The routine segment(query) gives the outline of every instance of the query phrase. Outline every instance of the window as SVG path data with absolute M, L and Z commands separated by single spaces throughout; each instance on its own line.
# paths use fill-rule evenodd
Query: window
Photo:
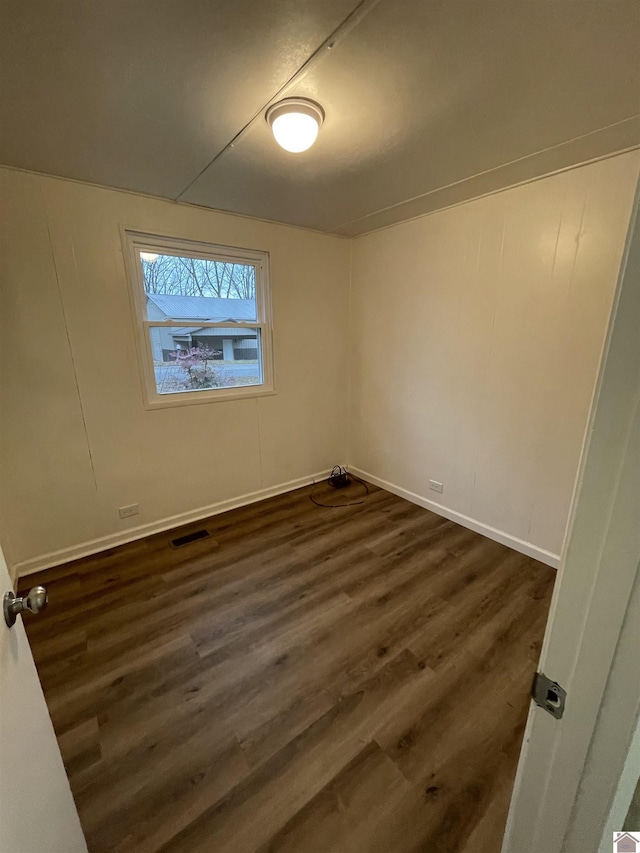
M 273 392 L 268 266 L 266 253 L 174 239 L 127 231 L 125 235 L 133 306 L 138 332 L 138 345 L 146 402 L 151 407 L 195 403 L 259 395 Z

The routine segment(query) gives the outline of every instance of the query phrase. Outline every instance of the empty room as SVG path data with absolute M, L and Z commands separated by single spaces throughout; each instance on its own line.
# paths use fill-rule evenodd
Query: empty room
M 637 215 L 640 168 L 640 5 L 634 1 L 263 0 L 258 2 L 36 0 L 4 3 L 0 15 L 0 570 L 4 617 L 0 631 L 0 853 L 328 853 L 602 853 L 636 838 L 625 819 L 640 772 L 640 679 L 636 664 L 640 609 L 640 439 L 640 238 Z

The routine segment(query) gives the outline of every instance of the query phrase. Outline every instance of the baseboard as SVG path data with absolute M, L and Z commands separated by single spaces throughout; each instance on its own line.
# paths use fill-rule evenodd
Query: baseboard
M 22 577 L 124 544 L 218 514 L 288 492 L 326 478 L 329 468 L 319 473 L 299 478 L 230 499 L 161 519 L 157 521 L 130 528 L 124 531 L 93 539 L 68 548 L 58 550 L 40 556 L 16 563 L 12 568 L 15 577 Z
M 487 537 L 550 566 L 557 569 L 560 563 L 560 556 L 543 549 L 531 543 L 518 538 L 446 507 L 436 502 L 391 483 L 353 466 L 348 466 L 349 470 L 357 476 L 394 494 Z
M 11 567 L 15 577 L 22 577 L 78 559 L 155 534 L 297 489 L 327 477 L 327 468 L 324 471 L 192 510 L 95 539 L 19 562 Z M 559 556 L 448 508 L 353 466 L 346 466 L 356 475 L 375 485 L 518 551 L 534 558 L 554 568 L 558 568 L 560 560 Z

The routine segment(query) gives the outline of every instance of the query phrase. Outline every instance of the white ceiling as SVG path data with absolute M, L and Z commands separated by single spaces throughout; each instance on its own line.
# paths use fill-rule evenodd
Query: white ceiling
M 640 3 L 636 0 L 500 0 L 244 0 L 3 0 L 0 23 L 0 163 L 346 235 L 355 235 L 593 158 L 640 145 Z M 327 115 L 316 145 L 298 156 L 278 148 L 263 117 L 267 104 L 291 94 L 320 101 Z

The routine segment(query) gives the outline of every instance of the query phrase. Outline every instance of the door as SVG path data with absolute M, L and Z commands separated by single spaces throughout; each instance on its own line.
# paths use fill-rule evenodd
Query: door
M 12 629 L 6 626 L 4 618 L 0 615 L 0 853 L 87 853 L 86 845 L 53 728 L 20 615 Z M 0 550 L 0 597 L 13 588 Z
M 536 705 L 530 710 L 502 853 L 557 853 L 568 849 L 574 811 L 588 754 L 638 568 L 640 556 L 640 330 L 640 223 L 637 194 L 635 203 L 582 460 L 570 526 L 541 656 L 540 670 L 567 690 L 567 703 L 564 718 L 558 721 Z M 593 837 L 580 850 L 587 853 L 597 850 L 601 837 Z M 606 819 L 607 801 L 592 804 L 603 812 L 597 823 L 601 829 Z M 620 727 L 615 737 L 629 739 L 626 725 Z

